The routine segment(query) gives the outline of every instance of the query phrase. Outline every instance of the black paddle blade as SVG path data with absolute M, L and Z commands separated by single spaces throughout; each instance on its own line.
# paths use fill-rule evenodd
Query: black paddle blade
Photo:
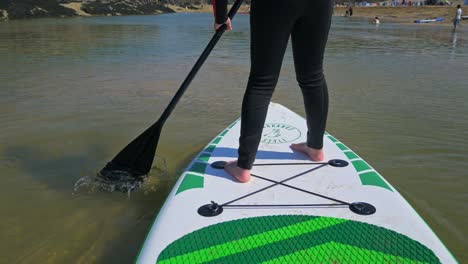
M 153 161 L 161 132 L 162 128 L 162 122 L 158 121 L 136 138 L 122 150 L 100 171 L 99 176 L 109 180 L 119 180 L 123 175 L 132 177 L 133 178 L 140 178 L 143 176 L 148 174 L 152 166 Z

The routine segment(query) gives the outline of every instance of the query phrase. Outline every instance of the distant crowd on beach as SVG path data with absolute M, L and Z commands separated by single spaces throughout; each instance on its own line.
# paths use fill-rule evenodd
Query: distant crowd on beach
M 454 5 L 454 3 L 447 0 L 393 0 L 391 1 L 385 1 L 381 2 L 371 3 L 365 1 L 361 2 L 355 2 L 349 3 L 345 2 L 343 3 L 337 4 L 334 6 L 341 7 L 346 7 L 351 5 L 358 6 L 368 7 L 383 6 L 416 6 L 437 5 L 443 5 L 447 6 Z
M 460 4 L 457 4 L 456 9 L 454 13 L 454 17 L 449 20 L 453 22 L 453 26 L 454 32 L 460 24 L 463 19 L 468 19 L 468 16 L 462 16 L 463 11 Z M 346 5 L 342 4 L 336 6 L 342 7 L 346 7 L 344 15 L 346 17 L 352 17 L 354 13 L 353 6 L 363 6 L 363 2 L 358 2 L 354 3 L 346 3 Z M 442 17 L 432 17 L 423 19 L 415 20 L 416 23 L 425 23 L 442 21 L 445 19 Z M 421 2 L 401 0 L 401 2 L 393 1 L 394 5 L 405 6 L 412 6 L 416 4 Z M 369 23 L 379 25 L 381 22 L 379 17 L 375 16 L 373 19 L 369 20 Z M 447 1 L 447 5 L 451 6 L 451 3 Z M 431 0 L 427 0 L 426 2 L 433 1 Z

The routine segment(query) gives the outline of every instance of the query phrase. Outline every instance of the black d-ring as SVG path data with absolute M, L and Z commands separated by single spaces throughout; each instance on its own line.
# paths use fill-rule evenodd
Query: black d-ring
M 211 165 L 210 166 L 215 169 L 224 169 L 224 168 L 227 163 L 226 161 L 218 161 L 211 163 Z
M 376 212 L 376 208 L 372 205 L 367 203 L 361 202 L 356 202 L 349 205 L 349 209 L 353 212 L 360 215 L 371 215 L 375 213 Z
M 223 212 L 223 207 L 220 205 L 212 201 L 211 204 L 207 204 L 202 206 L 198 209 L 198 214 L 205 217 L 211 217 L 219 215 Z
M 329 160 L 328 163 L 330 166 L 337 167 L 345 167 L 349 165 L 349 163 L 347 161 L 338 159 L 331 159 L 333 160 Z

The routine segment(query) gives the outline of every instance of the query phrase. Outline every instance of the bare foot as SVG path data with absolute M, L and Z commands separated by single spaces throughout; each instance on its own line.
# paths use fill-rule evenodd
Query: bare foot
M 298 144 L 292 144 L 290 147 L 294 150 L 301 152 L 307 155 L 311 160 L 316 161 L 323 161 L 324 159 L 324 154 L 322 149 L 315 149 L 308 147 L 306 143 L 300 143 Z
M 232 161 L 230 162 L 229 162 L 225 165 L 224 170 L 240 182 L 245 183 L 250 181 L 250 176 L 251 178 L 250 171 L 251 170 L 248 170 L 241 168 L 237 166 L 237 161 Z

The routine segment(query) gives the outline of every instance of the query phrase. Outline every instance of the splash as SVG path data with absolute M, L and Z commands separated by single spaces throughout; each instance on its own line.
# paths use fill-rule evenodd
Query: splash
M 127 172 L 123 171 L 113 171 L 112 175 L 112 179 L 107 178 L 103 176 L 98 173 L 93 173 L 93 176 L 84 176 L 77 180 L 74 185 L 74 193 L 78 193 L 80 191 L 96 192 L 98 191 L 113 192 L 117 191 L 125 193 L 130 197 L 131 193 L 140 189 L 144 188 L 150 181 L 150 177 L 147 175 L 136 177 L 133 176 Z M 151 171 L 153 175 L 158 175 L 158 177 L 164 177 L 167 173 L 167 169 L 166 160 L 162 157 L 156 156 L 156 160 L 158 161 Z

